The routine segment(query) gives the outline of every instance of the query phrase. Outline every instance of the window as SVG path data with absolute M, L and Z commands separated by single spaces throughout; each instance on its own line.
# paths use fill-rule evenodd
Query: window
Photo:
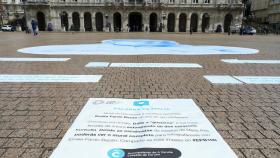
M 210 3 L 210 0 L 204 0 L 204 3 Z
M 198 3 L 198 0 L 192 0 L 192 3 Z
M 181 0 L 182 5 L 183 4 L 186 4 L 187 2 L 187 0 Z
M 175 0 L 169 0 L 169 3 L 175 3 Z

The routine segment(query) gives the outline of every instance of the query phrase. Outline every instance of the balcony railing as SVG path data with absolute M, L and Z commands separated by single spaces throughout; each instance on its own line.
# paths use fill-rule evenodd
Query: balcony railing
M 183 3 L 182 1 L 176 2 L 178 3 L 173 3 L 168 0 L 76 0 L 78 1 L 72 0 L 26 0 L 26 5 L 42 5 L 63 6 L 139 6 L 144 7 L 142 6 L 153 7 L 171 7 L 202 8 L 221 8 L 219 9 L 226 8 L 242 8 L 242 4 L 236 3 L 238 4 L 230 4 L 226 3 L 222 4 L 208 3 L 194 3 L 196 4 L 188 3 Z M 4 0 L 1 2 L 5 2 Z M 19 4 L 23 4 L 22 2 Z

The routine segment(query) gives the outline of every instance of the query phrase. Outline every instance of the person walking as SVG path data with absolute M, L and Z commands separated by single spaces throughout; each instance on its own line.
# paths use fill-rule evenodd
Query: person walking
M 38 33 L 37 32 L 37 22 L 34 20 L 32 20 L 31 23 L 33 34 L 35 37 Z

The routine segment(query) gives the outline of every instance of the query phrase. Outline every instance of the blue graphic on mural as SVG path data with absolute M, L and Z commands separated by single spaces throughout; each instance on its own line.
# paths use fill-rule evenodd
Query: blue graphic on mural
M 112 149 L 108 151 L 108 154 L 109 158 L 124 158 L 125 154 L 125 152 L 121 149 L 120 149 L 114 148 L 116 149 Z
M 137 39 L 114 39 L 110 40 L 105 40 L 100 43 L 94 44 L 87 44 L 65 45 L 52 45 L 32 47 L 20 49 L 17 51 L 21 53 L 36 54 L 59 55 L 158 55 L 156 54 L 163 55 L 209 55 L 232 54 L 254 54 L 259 52 L 258 50 L 254 49 L 238 47 L 221 46 L 201 45 L 192 45 L 180 44 L 174 41 L 164 40 L 159 40 Z
M 145 100 L 141 100 L 139 101 L 135 101 L 133 102 L 133 106 L 148 106 L 149 105 L 149 101 Z

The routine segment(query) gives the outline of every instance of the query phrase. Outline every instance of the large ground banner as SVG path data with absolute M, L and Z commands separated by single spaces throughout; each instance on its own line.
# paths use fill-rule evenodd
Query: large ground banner
M 219 157 L 228 158 L 238 158 L 235 154 L 218 133 L 196 104 L 190 99 L 127 99 L 105 98 L 91 98 L 84 107 L 51 156 L 51 158 L 215 158 Z

